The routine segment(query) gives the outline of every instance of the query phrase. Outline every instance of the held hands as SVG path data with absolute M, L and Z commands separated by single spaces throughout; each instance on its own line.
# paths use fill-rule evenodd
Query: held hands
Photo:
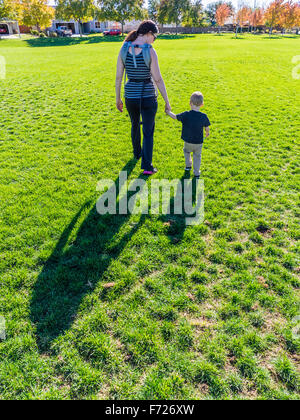
M 123 103 L 121 99 L 116 101 L 116 105 L 117 109 L 121 112 L 123 112 Z
M 169 103 L 165 103 L 165 112 L 168 116 L 171 111 L 171 105 Z

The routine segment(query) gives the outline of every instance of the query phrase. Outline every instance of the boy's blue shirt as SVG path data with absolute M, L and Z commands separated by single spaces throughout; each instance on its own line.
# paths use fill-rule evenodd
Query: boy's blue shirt
M 181 138 L 185 141 L 189 143 L 196 144 L 203 144 L 203 131 L 204 127 L 207 127 L 211 125 L 209 120 L 206 114 L 198 111 L 190 110 L 176 115 L 178 121 L 182 121 L 182 133 Z

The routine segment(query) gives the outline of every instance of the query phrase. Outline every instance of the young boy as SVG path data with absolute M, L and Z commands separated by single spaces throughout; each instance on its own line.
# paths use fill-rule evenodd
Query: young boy
M 205 128 L 207 138 L 210 134 L 210 122 L 206 114 L 200 112 L 200 108 L 204 105 L 204 99 L 201 92 L 197 91 L 192 94 L 190 100 L 190 104 L 191 110 L 176 115 L 170 111 L 166 111 L 167 115 L 174 119 L 182 122 L 182 133 L 181 137 L 184 141 L 184 151 L 186 166 L 185 170 L 189 172 L 192 168 L 192 164 L 191 153 L 193 153 L 193 164 L 194 174 L 196 178 L 200 178 L 200 170 L 203 141 L 203 129 Z

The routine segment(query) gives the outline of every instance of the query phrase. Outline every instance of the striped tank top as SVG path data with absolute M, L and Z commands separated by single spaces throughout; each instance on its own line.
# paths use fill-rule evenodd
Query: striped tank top
M 128 79 L 134 79 L 135 81 L 128 80 L 125 86 L 125 98 L 130 99 L 141 99 L 141 94 L 143 98 L 150 97 L 156 97 L 156 91 L 151 77 L 151 73 L 144 60 L 142 51 L 136 55 L 136 61 L 137 67 L 135 68 L 132 54 L 128 51 L 125 64 Z M 144 90 L 143 87 L 143 82 L 138 82 L 137 80 L 151 79 L 152 82 L 144 83 Z M 143 96 L 142 94 L 143 89 Z

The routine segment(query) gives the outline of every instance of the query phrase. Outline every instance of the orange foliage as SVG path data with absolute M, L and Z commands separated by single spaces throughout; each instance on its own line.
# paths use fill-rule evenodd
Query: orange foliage
M 275 0 L 270 4 L 265 13 L 265 19 L 266 25 L 272 28 L 275 26 L 280 24 L 281 22 L 283 11 L 284 6 L 283 4 L 284 0 Z
M 281 18 L 281 24 L 284 29 L 291 29 L 298 25 L 296 24 L 297 20 L 297 4 L 293 3 L 293 1 L 289 0 L 288 2 L 283 5 L 282 13 Z
M 254 27 L 256 27 L 264 24 L 264 10 L 259 8 L 257 9 L 255 9 L 254 12 L 251 13 L 250 18 L 250 25 Z
M 238 10 L 235 16 L 235 20 L 237 25 L 241 27 L 245 26 L 245 25 L 249 24 L 251 13 L 252 15 L 252 9 L 246 6 L 244 6 Z
M 223 26 L 226 20 L 231 14 L 231 10 L 228 6 L 227 4 L 221 4 L 217 9 L 215 16 L 218 26 Z

